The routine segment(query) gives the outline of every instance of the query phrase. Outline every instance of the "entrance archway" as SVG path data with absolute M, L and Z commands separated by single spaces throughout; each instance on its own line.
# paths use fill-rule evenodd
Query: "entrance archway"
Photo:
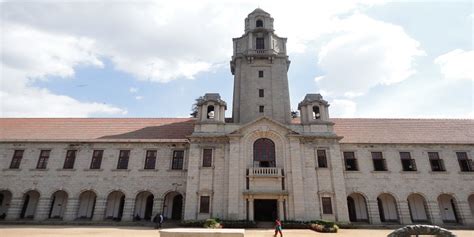
M 172 192 L 168 193 L 165 197 L 163 209 L 163 213 L 164 217 L 169 219 L 176 220 L 181 220 L 182 218 L 183 202 L 183 197 L 180 193 L 176 192 Z
M 254 202 L 254 217 L 255 221 L 268 221 L 270 222 L 275 220 L 278 216 L 277 200 L 275 199 L 255 199 Z
M 68 195 L 65 191 L 59 190 L 61 191 L 57 191 L 52 195 L 51 200 L 51 204 L 48 216 L 48 218 L 53 219 L 63 219 L 66 208 L 67 203 Z
M 441 194 L 438 198 L 438 202 L 440 210 L 441 218 L 444 223 L 460 223 L 460 221 L 458 213 L 457 205 L 456 201 L 454 197 L 448 194 Z
M 2 190 L 1 192 L 0 190 L 0 220 L 3 219 L 5 219 L 9 208 L 12 197 L 12 195 L 10 191 L 6 190 Z
M 33 219 L 35 215 L 40 196 L 39 192 L 38 192 L 34 190 L 29 190 L 23 197 L 23 202 L 22 209 L 20 215 L 20 219 Z
M 365 197 L 358 193 L 353 193 L 347 197 L 347 202 L 349 214 L 350 221 L 353 222 L 369 222 L 367 207 Z
M 472 217 L 474 218 L 474 194 L 471 194 L 468 199 L 468 201 L 470 208 Z
M 116 221 L 121 221 L 123 214 L 124 205 L 125 201 L 125 196 L 122 192 L 118 191 L 114 191 L 108 195 L 107 201 L 106 212 L 106 219 L 108 219 Z
M 385 193 L 378 196 L 377 200 L 378 206 L 381 222 L 394 222 L 398 223 L 399 219 L 398 215 L 397 206 L 395 198 L 392 195 Z
M 134 220 L 138 221 L 141 220 L 147 220 L 147 221 L 151 220 L 152 216 L 154 198 L 153 194 L 147 191 L 143 191 L 145 192 L 141 192 L 137 195 L 135 203 Z
M 78 219 L 92 219 L 95 207 L 96 199 L 96 194 L 92 191 L 88 190 L 90 191 L 85 191 L 80 194 L 79 201 L 79 206 L 77 216 Z
M 426 202 L 424 198 L 424 197 L 419 194 L 410 194 L 407 199 L 411 218 L 411 219 L 413 223 L 425 223 L 429 222 L 429 221 Z

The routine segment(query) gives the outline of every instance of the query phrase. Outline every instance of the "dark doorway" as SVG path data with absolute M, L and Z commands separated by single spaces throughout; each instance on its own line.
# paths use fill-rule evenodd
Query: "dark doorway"
M 122 195 L 121 200 L 120 198 L 120 203 L 119 207 L 117 220 L 120 221 L 122 219 L 124 207 L 125 199 L 125 195 Z
M 25 196 L 23 205 L 22 210 L 20 216 L 21 219 L 25 218 L 26 211 L 29 203 L 30 197 L 27 193 Z
M 349 218 L 351 222 L 356 222 L 357 220 L 355 205 L 354 199 L 351 197 L 347 197 L 347 201 L 349 216 Z
M 384 211 L 382 202 L 380 198 L 377 198 L 377 199 L 379 214 L 381 222 L 385 222 L 386 221 Z
M 152 213 L 153 207 L 153 203 L 154 197 L 153 195 L 149 195 L 146 200 L 146 207 L 144 217 L 145 220 L 151 220 Z
M 277 200 L 257 199 L 254 202 L 254 216 L 255 221 L 273 221 L 278 217 Z
M 182 211 L 183 201 L 183 196 L 181 195 L 177 195 L 173 198 L 172 213 L 172 219 L 175 220 L 181 220 Z

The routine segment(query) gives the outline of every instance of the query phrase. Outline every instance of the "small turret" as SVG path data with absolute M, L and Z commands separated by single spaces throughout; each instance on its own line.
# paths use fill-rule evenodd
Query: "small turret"
M 198 111 L 197 117 L 199 122 L 210 123 L 225 123 L 225 110 L 227 109 L 227 105 L 225 101 L 223 101 L 218 93 L 206 93 L 202 98 L 198 99 L 197 103 Z
M 319 94 L 307 94 L 303 100 L 298 105 L 298 109 L 300 110 L 301 120 L 301 124 L 309 124 L 316 123 L 325 122 L 329 121 L 329 116 L 328 109 L 329 105 L 327 101 L 323 100 L 323 97 Z

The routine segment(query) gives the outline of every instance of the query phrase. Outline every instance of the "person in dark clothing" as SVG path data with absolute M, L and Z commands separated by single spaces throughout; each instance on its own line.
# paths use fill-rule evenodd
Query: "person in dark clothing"
M 162 222 L 163 224 L 164 219 L 163 215 L 160 213 L 159 213 L 154 217 L 153 221 L 155 224 L 155 229 L 160 229 L 162 226 Z

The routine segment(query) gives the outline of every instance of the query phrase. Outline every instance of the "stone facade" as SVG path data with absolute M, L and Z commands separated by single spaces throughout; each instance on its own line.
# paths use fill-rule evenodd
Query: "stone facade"
M 61 138 L 45 136 L 51 131 L 33 126 L 29 132 L 19 131 L 26 126 L 24 121 L 1 119 L 2 136 L 0 142 L 0 216 L 7 220 L 32 219 L 39 221 L 53 219 L 68 221 L 83 220 L 149 221 L 158 213 L 163 213 L 167 219 L 192 220 L 216 217 L 223 219 L 267 221 L 278 217 L 285 220 L 303 220 L 326 219 L 344 222 L 379 224 L 391 223 L 408 224 L 415 222 L 474 226 L 474 173 L 470 161 L 474 154 L 474 138 L 465 132 L 472 127 L 472 121 L 466 122 L 470 127 L 452 132 L 452 137 L 461 137 L 458 143 L 440 139 L 436 142 L 421 138 L 412 143 L 406 143 L 404 138 L 383 143 L 368 126 L 363 134 L 367 142 L 350 141 L 351 126 L 343 133 L 336 132 L 337 123 L 329 118 L 329 104 L 318 94 L 309 94 L 299 105 L 301 120 L 292 120 L 290 115 L 287 73 L 289 62 L 286 52 L 286 39 L 274 35 L 273 18 L 261 9 L 257 9 L 246 18 L 245 36 L 234 39 L 234 55 L 231 62 L 231 70 L 235 77 L 232 119 L 225 119 L 226 103 L 215 93 L 203 95 L 197 103 L 197 118 L 193 120 L 193 131 L 185 132 L 181 121 L 167 126 L 169 130 L 161 129 L 165 125 L 151 125 L 146 121 L 137 119 L 130 122 L 142 127 L 127 130 L 115 119 L 108 122 L 115 123 L 122 136 L 99 136 L 100 131 L 91 132 L 91 138 L 76 138 L 74 134 Z M 81 125 L 84 134 L 107 123 L 84 119 L 87 125 Z M 74 163 L 68 162 L 68 151 L 75 151 Z M 443 162 L 432 163 L 434 152 Z M 65 119 L 60 121 L 79 125 L 79 121 Z M 460 167 L 464 157 L 468 166 Z M 441 164 L 439 171 L 434 171 L 436 164 Z M 175 136 L 180 132 L 184 133 L 182 137 Z M 40 151 L 50 151 L 48 156 Z M 453 119 L 448 123 L 460 123 Z M 100 155 L 99 166 L 95 163 Z M 51 129 L 63 130 L 60 126 Z

